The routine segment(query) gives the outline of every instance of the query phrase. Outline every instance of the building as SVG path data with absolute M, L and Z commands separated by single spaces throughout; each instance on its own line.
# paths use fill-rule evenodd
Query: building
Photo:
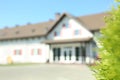
M 22 26 L 17 26 L 13 28 L 9 28 L 1 29 L 0 32 L 0 64 L 7 64 L 11 59 L 11 62 L 16 63 L 47 63 L 45 62 L 54 63 L 88 63 L 86 64 L 92 63 L 94 62 L 97 56 L 97 54 L 96 47 L 97 47 L 96 43 L 95 36 L 99 36 L 99 31 L 105 24 L 103 18 L 108 14 L 104 13 L 96 14 L 84 16 L 76 17 L 71 15 L 67 13 L 62 13 L 64 14 L 57 13 L 55 16 L 55 20 L 50 20 L 46 22 L 34 24 L 29 24 Z

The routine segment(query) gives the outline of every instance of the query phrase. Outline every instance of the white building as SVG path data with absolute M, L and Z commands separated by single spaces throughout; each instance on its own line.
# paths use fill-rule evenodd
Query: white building
M 0 32 L 0 64 L 7 64 L 8 62 L 8 58 L 10 58 L 11 59 L 13 63 L 47 63 L 45 62 L 54 63 L 93 63 L 96 58 L 97 54 L 96 50 L 94 49 L 98 46 L 96 46 L 96 42 L 94 39 L 95 36 L 99 36 L 99 31 L 104 25 L 103 17 L 107 15 L 104 13 L 91 15 L 79 17 L 75 17 L 66 13 L 61 14 L 61 16 L 58 12 L 56 15 L 56 19 L 41 23 L 35 24 L 28 24 L 24 26 L 18 26 L 13 28 L 9 28 L 1 29 Z

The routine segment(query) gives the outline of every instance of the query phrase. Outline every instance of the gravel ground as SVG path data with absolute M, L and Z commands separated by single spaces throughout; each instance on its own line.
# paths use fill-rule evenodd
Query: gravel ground
M 95 80 L 94 76 L 91 74 L 93 74 L 90 70 L 86 65 L 82 65 L 68 64 L 70 65 L 66 64 L 35 64 L 33 65 L 27 65 L 19 66 L 21 65 L 17 66 L 0 66 L 0 80 Z

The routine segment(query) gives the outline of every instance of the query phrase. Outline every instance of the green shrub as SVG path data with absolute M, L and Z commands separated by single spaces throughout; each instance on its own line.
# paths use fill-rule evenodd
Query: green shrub
M 95 71 L 95 75 L 97 79 L 98 80 L 120 80 L 120 7 L 119 2 L 120 0 L 118 0 L 117 5 L 117 7 L 115 7 L 109 12 L 107 13 L 110 14 L 106 17 L 105 18 L 105 24 L 106 22 L 105 28 L 104 28 L 101 30 L 102 36 L 99 40 L 102 47 L 100 49 L 100 57 L 102 58 L 98 63 L 97 61 L 97 66 L 95 66 L 94 71 Z

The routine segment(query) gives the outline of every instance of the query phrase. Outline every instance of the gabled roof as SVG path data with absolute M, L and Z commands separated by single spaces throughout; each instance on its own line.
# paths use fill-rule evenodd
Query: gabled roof
M 85 25 L 85 27 L 89 30 L 98 30 L 104 27 L 105 26 L 104 17 L 109 15 L 106 13 L 98 13 L 100 14 L 95 14 L 84 16 L 77 17 L 77 20 Z
M 52 27 L 48 32 L 47 34 L 49 34 L 56 26 L 62 19 L 66 16 L 70 18 L 75 18 L 75 17 L 67 13 L 63 13 L 59 18 L 60 19 L 56 20 Z
M 55 21 L 50 21 L 41 23 L 27 25 L 23 26 L 20 26 L 12 28 L 2 29 L 0 31 L 0 40 L 14 39 L 23 38 L 34 37 L 38 36 L 38 37 L 46 35 L 46 34 L 51 27 L 54 22 Z
M 66 16 L 74 19 L 82 24 L 89 30 L 97 30 L 102 28 L 105 24 L 103 18 L 108 14 L 104 13 L 96 14 L 92 15 L 76 17 L 71 15 L 67 13 L 63 13 L 59 18 L 59 19 L 52 21 L 42 22 L 44 23 L 31 24 L 23 26 L 16 27 L 12 28 L 2 29 L 0 31 L 0 40 L 16 39 L 23 38 L 35 37 L 39 37 L 44 36 L 50 33 L 62 19 Z

